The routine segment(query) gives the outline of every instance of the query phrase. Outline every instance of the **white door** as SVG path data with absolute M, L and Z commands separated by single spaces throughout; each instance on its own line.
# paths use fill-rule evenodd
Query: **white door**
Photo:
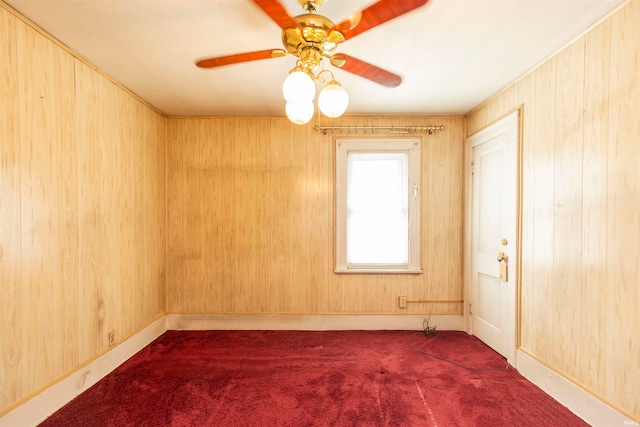
M 469 138 L 467 142 L 468 179 L 467 212 L 469 231 L 467 239 L 468 256 L 469 309 L 472 333 L 507 359 L 515 367 L 516 341 L 516 324 L 517 232 L 517 166 L 518 112 L 511 115 Z

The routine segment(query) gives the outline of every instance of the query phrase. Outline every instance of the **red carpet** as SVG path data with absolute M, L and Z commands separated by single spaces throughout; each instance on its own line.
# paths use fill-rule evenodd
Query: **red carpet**
M 294 331 L 168 331 L 86 392 L 47 419 L 41 426 L 380 426 L 587 426 L 580 419 L 506 365 L 505 360 L 477 339 L 462 332 L 444 332 L 430 337 L 399 331 L 302 332 Z M 497 368 L 497 370 L 470 370 L 409 348 L 409 337 L 414 347 L 471 368 Z

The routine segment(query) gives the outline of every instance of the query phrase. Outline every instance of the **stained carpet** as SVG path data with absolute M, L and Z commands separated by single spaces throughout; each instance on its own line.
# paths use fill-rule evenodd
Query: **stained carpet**
M 47 419 L 41 426 L 386 426 L 587 426 L 584 422 L 507 365 L 505 359 L 477 339 L 462 332 L 444 332 L 428 337 L 406 331 L 343 331 L 321 332 L 284 331 L 168 331 L 91 388 Z

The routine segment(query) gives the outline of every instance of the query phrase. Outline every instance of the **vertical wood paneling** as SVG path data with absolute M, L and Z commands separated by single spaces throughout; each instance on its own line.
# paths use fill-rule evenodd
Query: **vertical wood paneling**
M 276 120 L 271 129 L 271 174 L 269 191 L 271 195 L 269 208 L 272 234 L 270 245 L 272 253 L 272 258 L 268 266 L 270 270 L 270 278 L 271 300 L 270 309 L 274 312 L 286 312 L 291 310 L 291 297 L 287 291 L 288 277 L 291 268 L 291 259 L 288 255 L 290 245 L 291 233 L 289 225 L 291 221 L 290 196 L 290 133 L 292 126 L 287 125 L 284 120 Z
M 21 162 L 22 175 L 21 180 L 22 222 L 22 276 L 29 305 L 25 307 L 28 327 L 25 339 L 29 352 L 25 354 L 26 364 L 30 369 L 25 374 L 25 386 L 30 390 L 53 379 L 56 372 L 64 372 L 77 364 L 78 336 L 73 332 L 76 325 L 64 313 L 68 306 L 75 306 L 78 300 L 77 287 L 77 225 L 76 162 L 74 129 L 75 105 L 73 101 L 74 71 L 73 59 L 51 42 L 20 22 L 17 27 L 18 50 L 23 53 L 18 62 L 20 81 L 20 134 L 23 139 Z
M 552 349 L 550 340 L 553 327 L 552 320 L 553 303 L 551 297 L 551 292 L 553 288 L 553 250 L 554 232 L 553 215 L 554 185 L 554 140 L 556 73 L 556 59 L 552 59 L 536 72 L 536 96 L 534 100 L 537 121 L 534 132 L 535 144 L 534 172 L 535 176 L 534 201 L 534 218 L 536 229 L 533 248 L 536 265 L 533 279 L 535 284 L 534 299 L 529 303 L 533 305 L 537 311 L 537 318 L 535 324 L 530 326 L 534 329 L 535 340 L 532 349 L 546 360 L 551 355 Z
M 448 132 L 437 132 L 425 137 L 428 162 L 428 167 L 424 170 L 422 187 L 426 190 L 424 194 L 423 203 L 424 212 L 422 226 L 425 239 L 424 252 L 422 256 L 426 280 L 428 280 L 433 293 L 429 299 L 443 298 L 444 294 L 443 290 L 451 285 L 448 281 L 448 270 L 441 267 L 447 265 L 449 254 L 447 253 L 448 245 L 450 219 L 452 215 L 458 216 L 461 214 L 449 211 L 449 203 L 442 203 L 449 200 L 450 191 L 452 191 L 449 172 L 450 164 L 449 154 L 450 144 L 448 137 Z
M 87 166 L 86 174 L 90 172 L 95 167 L 100 173 L 99 178 L 95 183 L 101 198 L 99 208 L 96 213 L 99 219 L 98 228 L 101 238 L 100 243 L 102 247 L 101 254 L 107 254 L 105 262 L 100 261 L 102 274 L 96 279 L 90 277 L 86 280 L 94 280 L 98 283 L 99 315 L 102 319 L 102 336 L 98 337 L 103 349 L 107 343 L 107 333 L 120 327 L 117 322 L 118 316 L 114 311 L 113 307 L 122 307 L 115 292 L 119 290 L 120 254 L 118 238 L 120 230 L 116 227 L 117 215 L 117 202 L 120 183 L 118 179 L 114 179 L 111 174 L 118 175 L 117 162 L 118 143 L 117 88 L 108 81 L 99 80 L 98 98 L 102 107 L 96 113 L 96 118 L 98 122 L 100 137 L 97 143 L 95 157 Z
M 107 331 L 114 330 L 118 341 L 145 326 L 164 312 L 165 216 L 165 119 L 32 27 L 4 8 L 0 7 L 0 185 L 0 281 L 2 285 L 0 337 L 0 414 L 107 350 Z
M 170 220 L 175 217 L 185 218 L 184 223 L 175 223 L 176 227 L 169 230 L 169 247 L 172 257 L 180 262 L 170 263 L 170 272 L 176 276 L 175 286 L 170 286 L 170 299 L 176 299 L 176 304 L 181 304 L 182 288 L 190 289 L 198 283 L 202 276 L 200 269 L 206 267 L 202 262 L 202 248 L 206 234 L 203 225 L 203 205 L 210 201 L 203 199 L 194 199 L 193 192 L 202 186 L 208 188 L 209 181 L 205 174 L 205 181 L 201 180 L 200 172 L 203 159 L 199 156 L 207 154 L 197 136 L 201 132 L 206 132 L 205 122 L 202 129 L 196 128 L 190 134 L 180 132 L 184 128 L 180 124 L 171 130 L 175 134 L 171 137 L 178 138 L 178 142 L 170 147 L 169 156 L 170 162 L 169 171 L 170 177 L 169 196 L 174 202 L 170 205 L 169 216 Z M 220 211 L 226 201 L 219 204 Z M 205 294 L 202 298 L 209 298 L 210 294 Z M 189 224 L 188 228 L 183 224 Z
M 184 215 L 183 213 L 186 209 L 184 201 L 184 185 L 186 170 L 183 159 L 184 120 L 177 119 L 172 121 L 173 125 L 167 129 L 167 139 L 173 142 L 167 146 L 167 172 L 168 176 L 167 189 L 167 199 L 171 199 L 172 203 L 167 205 L 167 220 L 173 227 L 167 227 L 168 247 L 168 254 L 167 265 L 168 273 L 173 279 L 167 286 L 168 298 L 174 306 L 183 307 L 182 294 L 179 289 L 189 290 L 189 284 L 186 280 L 184 268 L 186 263 L 181 261 L 185 258 L 184 244 L 181 239 L 184 234 L 185 221 L 179 221 Z
M 116 242 L 117 254 L 116 259 L 119 265 L 119 274 L 113 288 L 113 296 L 116 303 L 123 307 L 136 307 L 134 298 L 135 292 L 130 292 L 128 288 L 133 284 L 139 283 L 139 246 L 142 241 L 139 237 L 137 219 L 138 195 L 134 187 L 138 181 L 138 174 L 139 150 L 140 142 L 136 137 L 134 100 L 124 92 L 116 91 L 116 102 L 119 106 L 116 117 L 117 129 L 116 137 L 117 157 L 115 170 L 119 178 L 116 182 L 116 192 L 114 199 L 114 206 L 119 215 L 114 215 L 116 231 Z M 131 325 L 135 322 L 136 314 L 125 317 L 116 309 L 117 305 L 109 308 L 112 313 L 116 330 L 130 330 Z
M 584 85 L 584 37 L 556 56 L 556 91 L 555 114 L 557 118 L 555 123 L 554 148 L 554 191 L 553 210 L 554 232 L 553 240 L 554 284 L 574 283 L 578 286 L 552 286 L 553 305 L 551 344 L 555 350 L 552 354 L 554 365 L 573 378 L 578 378 L 580 369 L 580 309 L 582 288 L 581 284 L 582 214 L 582 165 Z
M 324 135 L 307 126 L 297 126 L 281 118 L 169 118 L 169 266 L 170 312 L 297 313 L 391 313 L 400 312 L 461 314 L 461 304 L 414 304 L 403 310 L 397 307 L 397 296 L 402 294 L 412 299 L 461 299 L 462 209 L 462 163 L 464 119 L 349 117 L 340 120 L 343 125 L 371 125 L 444 124 L 448 130 L 423 137 L 423 193 L 425 214 L 421 218 L 424 236 L 422 240 L 424 275 L 334 275 L 334 175 L 335 135 Z
M 228 171 L 222 170 L 219 166 L 222 155 L 223 146 L 232 142 L 225 138 L 218 120 L 209 120 L 201 124 L 199 135 L 201 154 L 201 161 L 200 166 L 203 172 L 203 179 L 202 184 L 198 189 L 202 193 L 203 207 L 203 218 L 206 232 L 203 237 L 208 249 L 204 255 L 205 266 L 203 274 L 205 278 L 209 277 L 213 279 L 207 282 L 207 293 L 203 296 L 209 304 L 221 311 L 228 302 L 229 296 L 222 292 L 223 288 L 214 285 L 222 282 L 225 276 L 223 247 L 217 244 L 221 239 L 224 224 L 219 221 L 223 213 L 223 202 L 222 196 L 225 188 L 224 176 L 228 175 Z M 197 286 L 200 275 L 194 279 L 190 278 L 190 286 Z M 192 190 L 187 187 L 183 191 Z
M 309 135 L 310 127 L 289 124 L 291 128 L 289 135 L 289 162 L 290 168 L 289 195 L 290 222 L 288 226 L 290 235 L 288 253 L 290 264 L 286 289 L 291 301 L 290 310 L 298 313 L 306 311 L 309 250 L 307 235 L 308 226 L 307 217 L 307 158 L 309 154 L 307 142 Z
M 0 299 L 0 373 L 0 408 L 20 397 L 23 392 L 19 378 L 23 344 L 25 338 L 24 319 L 25 314 L 23 308 L 26 304 L 22 285 L 21 262 L 20 220 L 21 210 L 20 190 L 21 186 L 21 148 L 19 136 L 18 71 L 17 65 L 18 55 L 15 43 L 16 20 L 12 15 L 0 8 L 0 95 L 0 158 L 0 281 L 2 292 Z
M 130 292 L 125 288 L 122 292 L 129 295 L 127 307 L 140 307 L 132 315 L 130 319 L 131 323 L 124 330 L 132 330 L 137 325 L 144 324 L 146 307 L 148 300 L 143 291 L 147 284 L 143 282 L 144 266 L 149 260 L 145 255 L 145 232 L 144 191 L 141 183 L 145 183 L 145 157 L 144 153 L 145 145 L 144 137 L 145 128 L 143 120 L 143 106 L 141 102 L 127 95 L 132 113 L 127 124 L 130 130 L 129 135 L 125 135 L 123 139 L 125 145 L 133 139 L 134 143 L 128 143 L 132 152 L 130 158 L 129 167 L 133 172 L 129 175 L 131 179 L 131 185 L 129 190 L 132 194 L 132 218 L 133 230 L 131 231 L 133 251 L 133 261 L 128 259 L 132 269 L 131 280 L 126 282 L 128 288 L 133 283 L 141 287 L 140 292 Z
M 231 217 L 230 229 L 233 237 L 232 253 L 233 259 L 233 283 L 235 288 L 232 311 L 250 312 L 255 311 L 255 294 L 252 289 L 256 282 L 256 247 L 253 241 L 257 231 L 256 216 L 256 195 L 258 190 L 254 181 L 255 171 L 256 127 L 247 123 L 248 119 L 235 119 L 235 134 L 232 138 L 232 174 L 233 179 L 231 203 L 233 207 L 233 213 Z M 199 194 L 194 194 L 194 199 L 198 198 Z
M 329 297 L 330 293 L 328 284 L 331 271 L 325 267 L 333 263 L 333 249 L 331 245 L 333 233 L 332 223 L 333 219 L 332 204 L 326 201 L 333 199 L 333 188 L 330 181 L 325 178 L 333 175 L 333 144 L 318 132 L 312 132 L 308 139 L 308 148 L 310 155 L 307 156 L 307 165 L 308 175 L 307 190 L 308 216 L 307 221 L 308 225 L 307 242 L 310 251 L 306 269 L 309 275 L 309 286 L 307 310 L 314 312 L 326 312 L 330 311 Z
M 256 188 L 255 203 L 255 229 L 253 244 L 256 248 L 254 275 L 252 286 L 252 291 L 255 296 L 254 310 L 261 313 L 268 312 L 270 307 L 270 279 L 268 266 L 271 258 L 270 235 L 270 215 L 269 217 L 271 140 L 264 137 L 269 135 L 272 123 L 271 119 L 261 118 L 255 120 L 256 136 L 255 140 L 256 146 L 254 184 Z
M 233 155 L 235 151 L 233 146 L 236 142 L 234 138 L 236 122 L 233 118 L 232 120 L 222 120 L 222 133 L 224 140 L 221 153 L 220 164 L 224 173 L 220 176 L 223 187 L 223 191 L 221 211 L 222 215 L 222 225 L 221 242 L 223 250 L 223 263 L 221 267 L 224 272 L 223 293 L 225 311 L 232 312 L 236 310 L 234 303 L 235 301 L 234 296 L 236 293 L 234 272 L 236 259 L 234 255 L 234 236 L 232 230 L 234 214 L 234 206 L 233 199 L 235 195 L 234 180 L 235 182 L 234 165 L 235 159 Z M 197 293 L 201 283 L 193 283 Z M 185 297 L 191 302 L 190 294 Z M 193 197 L 198 198 L 197 193 L 194 193 Z M 172 202 L 170 198 L 168 202 L 170 206 Z
M 606 367 L 607 376 L 606 383 L 607 396 L 640 419 L 640 344 L 636 328 L 640 323 L 640 223 L 640 123 L 637 116 L 640 109 L 640 81 L 637 76 L 640 65 L 640 29 L 637 24 L 640 20 L 640 1 L 633 1 L 612 18 L 611 61 L 609 91 L 609 121 L 607 200 L 607 271 L 608 283 L 606 295 L 607 312 Z
M 144 273 L 141 285 L 145 286 L 142 297 L 146 302 L 146 312 L 142 324 L 166 311 L 166 290 L 165 283 L 166 261 L 166 190 L 165 186 L 167 173 L 166 168 L 166 119 L 148 108 L 143 108 L 143 121 L 147 129 L 144 142 L 145 166 L 145 180 L 141 189 L 144 196 L 144 204 L 145 210 L 142 222 L 145 228 L 144 243 L 145 252 Z
M 605 393 L 605 349 L 602 345 L 606 337 L 606 315 L 607 305 L 603 301 L 603 297 L 606 293 L 607 273 L 606 268 L 606 245 L 602 243 L 607 241 L 607 151 L 609 111 L 608 102 L 611 22 L 607 21 L 586 35 L 585 41 L 584 142 L 583 152 L 582 237 L 582 268 L 581 319 L 580 332 L 582 337 L 580 358 L 582 367 L 580 381 L 592 390 L 600 394 Z
M 448 267 L 448 277 L 445 287 L 439 291 L 442 299 L 456 299 L 460 300 L 464 299 L 463 272 L 459 264 L 463 257 L 464 248 L 463 239 L 463 222 L 459 216 L 450 214 L 448 228 L 447 249 L 448 259 L 446 263 Z M 460 119 L 459 123 L 450 122 L 451 130 L 449 138 L 449 157 L 450 161 L 449 174 L 450 189 L 449 198 L 449 212 L 464 212 L 464 193 L 462 188 L 458 183 L 459 177 L 464 177 L 464 145 L 456 142 L 464 139 L 464 122 Z M 448 309 L 463 315 L 463 304 L 452 304 Z M 450 286 L 454 284 L 458 286 L 457 292 L 451 292 Z
M 78 214 L 79 270 L 79 317 L 88 320 L 78 324 L 78 335 L 85 337 L 79 353 L 80 360 L 85 360 L 100 351 L 103 345 L 103 338 L 106 334 L 104 322 L 105 302 L 104 298 L 105 280 L 104 268 L 100 258 L 105 249 L 102 243 L 102 237 L 106 232 L 101 213 L 103 204 L 100 183 L 103 172 L 100 138 L 102 134 L 99 124 L 100 113 L 99 109 L 100 77 L 81 61 L 76 61 L 76 74 L 78 81 L 76 88 L 76 101 L 78 118 L 76 127 L 77 141 L 77 161 L 78 175 L 85 178 L 78 181 Z
M 578 382 L 591 392 L 620 409 L 632 419 L 640 418 L 640 346 L 634 326 L 640 323 L 640 244 L 640 124 L 638 120 L 640 83 L 637 72 L 640 66 L 640 1 L 633 0 L 586 35 L 470 114 L 468 118 L 468 133 L 473 133 L 496 120 L 510 102 L 524 104 L 522 218 L 521 345 L 545 364 Z

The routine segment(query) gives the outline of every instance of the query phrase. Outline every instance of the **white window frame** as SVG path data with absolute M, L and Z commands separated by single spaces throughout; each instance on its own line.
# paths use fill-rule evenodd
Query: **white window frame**
M 420 196 L 420 139 L 412 138 L 388 138 L 384 139 L 336 139 L 336 183 L 335 187 L 336 205 L 336 273 L 400 273 L 418 274 L 422 273 L 420 255 L 420 207 L 421 203 Z M 408 153 L 408 185 L 407 194 L 409 198 L 409 232 L 408 247 L 409 260 L 407 266 L 383 266 L 379 267 L 349 266 L 347 261 L 347 156 L 351 152 L 364 153 L 402 152 Z

